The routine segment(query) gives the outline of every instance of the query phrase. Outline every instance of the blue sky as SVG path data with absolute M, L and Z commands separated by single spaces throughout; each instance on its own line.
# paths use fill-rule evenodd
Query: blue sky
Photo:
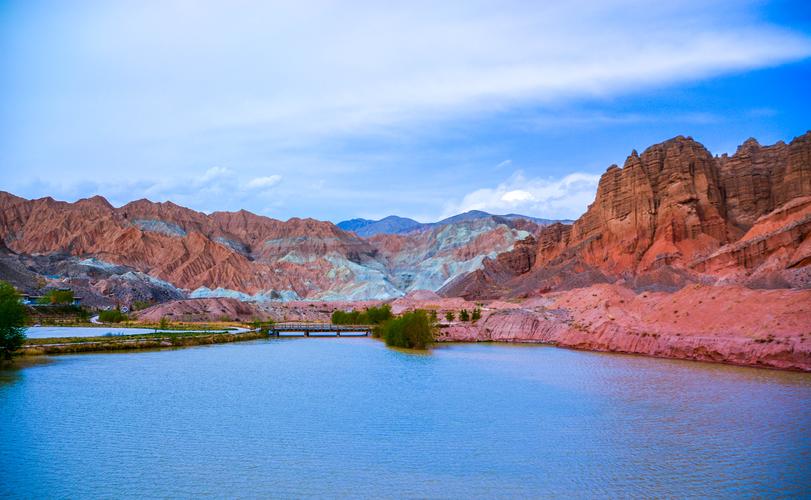
M 469 209 L 575 219 L 592 199 L 600 173 L 630 153 L 679 134 L 693 136 L 715 153 L 731 152 L 746 138 L 755 137 L 763 144 L 789 139 L 811 129 L 811 5 L 802 1 L 684 1 L 665 6 L 641 0 L 570 1 L 557 6 L 538 2 L 404 2 L 394 7 L 378 2 L 288 2 L 95 1 L 53 2 L 0 0 L 0 188 L 28 198 L 50 195 L 68 201 L 100 193 L 116 205 L 143 197 L 158 201 L 169 200 L 202 211 L 246 209 L 280 219 L 296 216 L 333 220 L 396 214 L 428 221 Z

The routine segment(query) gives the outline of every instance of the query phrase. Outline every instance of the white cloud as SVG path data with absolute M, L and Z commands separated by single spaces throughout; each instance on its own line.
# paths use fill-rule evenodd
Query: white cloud
M 467 194 L 460 201 L 447 204 L 443 215 L 447 216 L 471 210 L 480 210 L 496 214 L 516 213 L 545 218 L 574 219 L 580 216 L 594 199 L 600 176 L 581 173 L 573 173 L 559 179 L 525 178 L 522 172 L 518 172 L 495 188 L 482 188 Z
M 274 186 L 278 184 L 282 179 L 281 175 L 274 175 L 254 178 L 249 181 L 246 186 L 250 189 L 266 189 Z
M 232 176 L 235 175 L 233 171 L 225 167 L 214 166 L 208 169 L 204 172 L 203 176 L 199 178 L 198 183 L 203 184 L 210 182 L 214 180 Z
M 58 94 L 43 96 L 50 101 L 49 114 L 59 109 L 83 137 L 122 133 L 134 138 L 184 136 L 224 130 L 249 131 L 278 145 L 306 143 L 349 133 L 380 134 L 390 129 L 481 112 L 497 112 L 528 103 L 555 104 L 563 100 L 614 95 L 638 89 L 693 80 L 724 73 L 774 65 L 811 56 L 811 38 L 757 19 L 758 2 L 751 0 L 652 2 L 645 0 L 571 0 L 567 2 L 412 1 L 394 5 L 384 2 L 192 2 L 169 0 L 162 2 L 123 1 L 52 14 L 62 16 L 47 39 L 20 45 L 33 52 L 19 56 L 27 64 L 13 69 L 17 79 L 35 78 L 57 60 L 61 62 Z M 98 78 L 98 68 L 104 68 L 104 78 Z

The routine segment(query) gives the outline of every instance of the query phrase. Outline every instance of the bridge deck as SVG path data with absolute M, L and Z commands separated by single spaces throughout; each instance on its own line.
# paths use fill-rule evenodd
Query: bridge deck
M 295 332 L 301 332 L 304 336 L 308 336 L 312 333 L 335 333 L 338 337 L 343 332 L 361 332 L 365 335 L 371 334 L 371 327 L 367 325 L 336 325 L 328 323 L 279 323 L 271 326 L 269 329 L 270 334 L 278 336 L 280 333 Z

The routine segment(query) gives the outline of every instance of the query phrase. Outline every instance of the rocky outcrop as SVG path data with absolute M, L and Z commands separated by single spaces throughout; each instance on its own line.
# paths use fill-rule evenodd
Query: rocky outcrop
M 503 309 L 491 306 L 485 308 L 485 316 L 476 324 L 452 324 L 442 329 L 439 338 L 443 341 L 494 341 L 546 343 L 566 347 L 589 350 L 638 354 L 661 357 L 811 371 L 811 290 L 754 290 L 738 286 L 713 286 L 691 285 L 673 293 L 657 292 L 635 293 L 626 287 L 615 285 L 596 285 L 591 287 L 549 294 L 543 298 L 525 300 L 517 307 Z
M 206 299 L 177 300 L 153 306 L 133 314 L 137 319 L 148 322 L 158 322 L 163 318 L 173 321 L 191 322 L 208 321 L 240 321 L 265 320 L 269 317 L 257 305 L 229 298 L 212 298 Z
M 749 139 L 733 156 L 714 157 L 694 139 L 680 136 L 645 150 L 641 155 L 633 151 L 621 169 L 614 164 L 602 175 L 595 200 L 584 215 L 570 226 L 556 225 L 541 229 L 535 243 L 533 263 L 529 269 L 510 263 L 528 261 L 525 246 L 485 263 L 482 268 L 443 287 L 442 295 L 476 298 L 528 296 L 603 282 L 623 282 L 637 289 L 675 290 L 691 282 L 741 283 L 756 286 L 809 287 L 806 254 L 808 204 L 800 200 L 811 195 L 811 131 L 787 144 L 764 147 Z

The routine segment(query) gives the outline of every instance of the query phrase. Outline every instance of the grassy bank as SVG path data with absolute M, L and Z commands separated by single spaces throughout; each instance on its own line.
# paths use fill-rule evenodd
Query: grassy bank
M 169 333 L 145 334 L 126 336 L 54 338 L 44 339 L 28 339 L 19 353 L 23 355 L 61 354 L 69 353 L 115 351 L 141 349 L 147 349 L 169 347 L 179 347 L 214 344 L 253 340 L 267 338 L 267 334 L 262 332 L 250 331 L 241 333 Z
M 188 323 L 172 322 L 163 328 L 156 322 L 125 321 L 118 323 L 97 323 L 73 321 L 67 321 L 56 324 L 39 324 L 42 326 L 96 328 L 107 328 L 124 329 L 128 328 L 155 329 L 178 331 L 226 331 L 244 327 L 247 325 L 237 322 L 218 322 L 196 323 Z M 29 322 L 27 326 L 32 327 L 35 323 Z

